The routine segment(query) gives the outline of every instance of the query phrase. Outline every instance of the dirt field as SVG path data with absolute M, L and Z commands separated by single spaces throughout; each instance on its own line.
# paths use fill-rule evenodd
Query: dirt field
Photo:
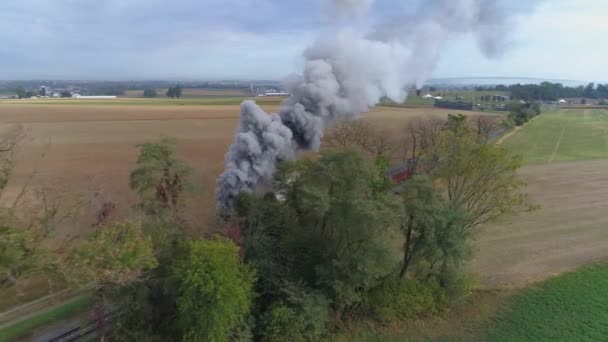
M 480 276 L 480 284 L 488 288 L 520 287 L 575 268 L 582 265 L 608 259 L 608 164 L 608 160 L 596 160 L 523 167 L 522 174 L 528 182 L 528 191 L 532 200 L 543 206 L 541 210 L 513 218 L 509 218 L 503 223 L 484 228 L 477 243 L 478 251 L 473 267 Z

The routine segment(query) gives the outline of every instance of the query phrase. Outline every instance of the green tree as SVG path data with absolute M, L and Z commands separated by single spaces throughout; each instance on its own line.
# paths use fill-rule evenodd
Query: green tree
M 585 88 L 583 93 L 583 97 L 588 98 L 596 98 L 595 85 L 594 83 L 589 83 Z
M 166 91 L 166 96 L 172 98 L 180 98 L 182 95 L 182 89 L 180 85 L 175 85 L 177 86 L 168 88 L 167 93 Z
M 176 148 L 174 139 L 164 138 L 158 142 L 150 143 L 146 143 L 139 145 L 140 151 L 137 161 L 136 168 L 130 173 L 130 186 L 139 196 L 141 201 L 140 205 L 146 213 L 154 215 L 160 215 L 168 212 L 175 216 L 177 215 L 182 205 L 183 190 L 191 186 L 188 179 L 191 172 L 190 168 L 183 162 L 176 157 Z
M 294 263 L 288 267 L 294 272 L 292 278 L 294 282 L 303 281 L 310 287 L 320 289 L 333 304 L 336 318 L 340 319 L 341 315 L 348 306 L 358 303 L 362 300 L 361 293 L 376 285 L 379 279 L 394 271 L 399 264 L 401 239 L 399 231 L 400 213 L 401 209 L 398 201 L 382 187 L 378 187 L 378 170 L 371 160 L 356 152 L 339 150 L 323 153 L 318 160 L 301 160 L 295 163 L 288 163 L 281 166 L 276 179 L 276 188 L 287 196 L 283 205 L 285 210 L 286 250 L 284 257 Z
M 180 85 L 177 85 L 175 88 L 175 97 L 180 98 L 182 95 L 182 89 Z
M 19 99 L 26 98 L 26 93 L 27 93 L 24 87 L 20 86 L 22 87 L 18 87 L 16 91 L 17 96 Z
M 143 93 L 143 97 L 148 98 L 153 98 L 157 96 L 157 92 L 156 89 L 150 88 L 146 88 Z
M 231 333 L 246 317 L 250 311 L 253 293 L 254 272 L 240 261 L 238 248 L 232 241 L 217 237 L 212 240 L 203 240 L 190 242 L 184 255 L 177 260 L 174 266 L 173 275 L 178 291 L 177 305 L 178 309 L 178 322 L 184 341 L 227 341 Z
M 72 94 L 68 91 L 62 91 L 60 94 L 61 97 L 64 98 L 68 98 L 72 96 Z
M 470 130 L 457 132 L 450 130 L 445 130 L 440 136 L 438 143 L 434 145 L 426 156 L 434 162 L 431 166 L 431 174 L 452 207 L 464 210 L 469 216 L 466 226 L 470 228 L 485 223 L 493 221 L 506 214 L 534 209 L 523 190 L 526 184 L 517 172 L 521 166 L 522 161 L 521 157 L 498 145 L 486 143 Z
M 85 285 L 92 283 L 95 285 L 97 295 L 95 313 L 98 319 L 98 333 L 103 341 L 105 334 L 105 320 L 103 319 L 107 305 L 107 296 L 109 291 L 144 280 L 144 272 L 157 267 L 157 261 L 153 255 L 152 242 L 144 233 L 141 223 L 134 221 L 111 222 L 102 226 L 90 237 L 71 251 L 63 264 L 67 279 Z
M 127 285 L 142 279 L 144 271 L 155 267 L 157 263 L 153 255 L 151 239 L 144 234 L 141 223 L 134 221 L 110 222 L 101 227 L 83 243 L 75 248 L 69 256 L 68 272 L 77 271 L 74 278 L 84 283 L 93 281 L 98 287 L 102 287 L 114 285 L 121 286 Z

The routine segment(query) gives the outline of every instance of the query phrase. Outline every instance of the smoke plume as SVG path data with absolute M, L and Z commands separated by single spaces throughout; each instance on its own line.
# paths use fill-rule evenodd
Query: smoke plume
M 381 97 L 386 96 L 398 102 L 405 100 L 408 88 L 422 86 L 438 63 L 441 51 L 448 39 L 458 35 L 472 34 L 476 37 L 480 50 L 488 57 L 498 56 L 503 48 L 510 18 L 515 13 L 509 13 L 502 9 L 500 0 L 439 0 L 426 2 L 412 15 L 397 16 L 376 26 L 367 36 L 352 30 L 345 29 L 319 39 L 304 52 L 305 63 L 302 75 L 289 76 L 284 87 L 292 95 L 281 104 L 278 113 L 269 115 L 252 101 L 245 101 L 241 106 L 241 118 L 234 142 L 225 157 L 226 169 L 218 179 L 216 193 L 219 212 L 225 214 L 231 210 L 235 197 L 241 192 L 252 192 L 260 184 L 270 181 L 275 171 L 277 161 L 293 159 L 298 150 L 319 150 L 324 129 L 337 121 L 357 118 L 379 102 Z M 370 7 L 372 0 L 333 0 L 334 6 L 344 11 Z

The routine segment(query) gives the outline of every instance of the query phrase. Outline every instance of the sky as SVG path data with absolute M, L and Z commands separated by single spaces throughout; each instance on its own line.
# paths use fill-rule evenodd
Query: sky
M 154 79 L 264 79 L 280 80 L 303 67 L 302 51 L 316 39 L 346 22 L 323 0 L 175 0 L 171 1 L 159 0 L 19 0 L 0 3 L 0 79 L 94 79 L 117 80 Z M 605 41 L 608 30 L 608 0 L 546 0 L 531 8 L 530 3 L 537 0 L 510 0 L 507 10 L 517 10 L 508 38 L 508 48 L 499 58 L 487 59 L 477 49 L 473 37 L 459 37 L 450 40 L 443 50 L 440 61 L 432 76 L 436 78 L 461 77 L 529 77 L 603 82 L 608 80 L 608 45 Z M 412 11 L 421 0 L 375 0 L 368 15 L 346 23 L 362 30 L 388 19 L 396 13 Z

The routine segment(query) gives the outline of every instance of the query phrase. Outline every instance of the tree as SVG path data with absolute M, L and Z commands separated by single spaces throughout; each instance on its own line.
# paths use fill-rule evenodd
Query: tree
M 451 275 L 448 271 L 452 268 L 459 268 L 468 258 L 471 254 L 470 247 L 472 232 L 466 229 L 467 215 L 461 208 L 450 205 L 435 188 L 430 178 L 426 176 L 416 176 L 408 181 L 401 194 L 404 205 L 404 216 L 403 231 L 405 238 L 403 249 L 403 260 L 399 274 L 401 278 L 405 276 L 414 262 L 425 262 L 425 267 L 417 272 L 421 280 L 426 280 L 430 275 L 434 275 L 442 286 L 446 283 L 446 278 Z
M 156 89 L 150 88 L 148 88 L 144 90 L 143 95 L 146 98 L 153 98 L 157 96 L 157 92 Z
M 359 149 L 374 158 L 385 157 L 383 158 L 392 159 L 394 144 L 390 141 L 390 136 L 387 132 L 379 130 L 376 126 L 368 122 L 360 120 L 342 122 L 330 130 L 324 139 L 324 145 L 328 147 L 353 148 Z
M 483 115 L 473 116 L 469 117 L 473 127 L 478 136 L 488 139 L 492 133 L 500 127 L 502 123 L 501 119 L 495 116 Z
M 589 83 L 585 88 L 583 93 L 583 97 L 588 98 L 596 98 L 595 89 L 595 84 L 593 83 Z
M 18 87 L 16 91 L 17 97 L 20 99 L 28 97 L 26 95 L 27 93 L 24 87 Z
M 461 130 L 447 130 L 442 133 L 438 143 L 425 155 L 433 161 L 431 175 L 436 181 L 452 207 L 463 209 L 469 216 L 466 227 L 471 228 L 477 225 L 493 221 L 506 214 L 514 212 L 530 210 L 534 208 L 528 201 L 526 194 L 521 191 L 527 185 L 517 173 L 521 166 L 522 158 L 497 145 L 485 143 L 484 139 L 479 139 L 474 132 L 467 129 Z
M 135 221 L 112 222 L 103 225 L 89 238 L 70 252 L 65 263 L 65 271 L 68 279 L 82 284 L 95 283 L 97 296 L 95 310 L 98 323 L 98 332 L 102 340 L 105 336 L 105 309 L 107 305 L 107 292 L 114 287 L 122 287 L 143 280 L 144 272 L 157 266 L 157 262 L 153 254 L 152 243 L 150 238 L 146 236 L 140 223 Z
M 99 287 L 114 285 L 122 286 L 130 284 L 141 279 L 144 271 L 155 267 L 157 263 L 153 255 L 151 240 L 144 233 L 141 223 L 134 221 L 121 221 L 108 223 L 102 226 L 90 237 L 72 251 L 69 257 L 69 265 L 73 267 L 72 270 L 77 270 L 76 276 L 85 282 L 92 281 Z
M 61 97 L 64 98 L 68 98 L 72 96 L 72 94 L 68 91 L 62 91 L 60 94 Z
M 188 179 L 191 172 L 189 167 L 175 156 L 176 152 L 175 141 L 168 138 L 163 138 L 159 142 L 151 143 L 146 143 L 139 145 L 140 151 L 137 161 L 137 165 L 130 175 L 130 186 L 140 197 L 141 202 L 140 206 L 148 214 L 158 215 L 168 212 L 175 216 L 177 215 L 182 206 L 182 194 L 184 189 L 190 186 Z
M 282 205 L 285 211 L 286 247 L 287 252 L 284 257 L 292 263 L 288 268 L 292 271 L 292 282 L 303 282 L 312 288 L 320 290 L 333 304 L 336 319 L 340 319 L 345 309 L 362 301 L 361 294 L 375 285 L 380 279 L 393 271 L 399 262 L 400 236 L 399 232 L 400 210 L 399 202 L 385 189 L 376 187 L 379 178 L 385 178 L 370 160 L 358 153 L 350 151 L 333 151 L 324 153 L 318 160 L 305 160 L 283 164 L 277 173 L 276 190 L 287 195 Z
M 172 98 L 180 98 L 182 95 L 182 89 L 180 85 L 175 85 L 177 86 L 168 88 L 167 93 L 166 91 L 166 96 Z
M 178 290 L 177 304 L 178 308 L 178 321 L 183 341 L 229 341 L 229 335 L 245 318 L 250 311 L 253 293 L 254 272 L 239 260 L 238 247 L 225 238 L 216 237 L 212 240 L 206 240 L 192 241 L 187 245 L 185 254 L 176 261 L 173 270 L 173 277 Z

